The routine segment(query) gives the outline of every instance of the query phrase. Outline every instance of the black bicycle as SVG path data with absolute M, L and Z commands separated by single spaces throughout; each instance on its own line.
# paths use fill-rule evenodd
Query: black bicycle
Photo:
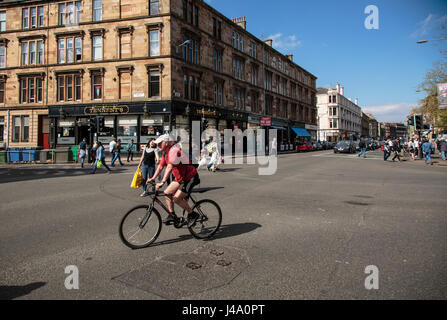
M 120 224 L 119 231 L 120 237 L 124 244 L 133 249 L 137 249 L 146 248 L 156 241 L 162 229 L 162 219 L 159 212 L 155 207 L 155 203 L 159 204 L 169 215 L 169 211 L 159 198 L 169 196 L 155 189 L 155 183 L 151 182 L 152 192 L 148 192 L 151 199 L 151 204 L 147 205 L 138 205 L 127 212 L 122 219 Z M 190 199 L 193 205 L 191 209 L 199 215 L 194 224 L 188 227 L 191 234 L 198 239 L 209 239 L 217 232 L 220 227 L 222 220 L 222 213 L 220 207 L 215 201 L 207 199 L 197 201 L 192 197 L 190 192 L 185 200 Z M 175 228 L 180 229 L 188 225 L 186 209 L 183 213 L 173 224 Z

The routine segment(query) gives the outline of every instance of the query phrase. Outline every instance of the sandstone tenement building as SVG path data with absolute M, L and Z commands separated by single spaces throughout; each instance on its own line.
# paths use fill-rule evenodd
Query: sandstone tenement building
M 10 147 L 34 147 L 53 148 L 78 144 L 83 137 L 108 143 L 114 135 L 126 143 L 132 139 L 139 144 L 145 143 L 151 138 L 172 128 L 190 128 L 192 120 L 200 120 L 204 126 L 222 131 L 226 129 L 261 128 L 260 117 L 271 118 L 270 126 L 278 129 L 280 144 L 288 148 L 295 139 L 293 128 L 307 128 L 316 138 L 316 77 L 293 62 L 292 55 L 284 56 L 272 47 L 272 41 L 262 41 L 247 31 L 245 18 L 229 19 L 201 0 L 109 0 L 55 1 L 49 0 L 17 1 L 0 1 L 0 141 Z M 98 116 L 104 116 L 104 129 L 89 131 L 91 120 Z

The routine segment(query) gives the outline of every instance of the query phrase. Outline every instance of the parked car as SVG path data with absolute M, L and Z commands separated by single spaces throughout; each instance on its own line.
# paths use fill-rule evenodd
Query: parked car
M 360 140 L 359 142 L 358 140 L 354 142 L 356 150 L 356 151 L 360 151 L 360 146 L 359 148 Z
M 297 152 L 303 152 L 307 151 L 307 145 L 304 143 L 298 143 L 296 147 Z
M 315 150 L 322 150 L 324 149 L 323 144 L 317 141 L 315 142 L 313 142 L 313 147 L 314 145 Z
M 356 149 L 356 147 L 353 141 L 344 140 L 337 143 L 334 148 L 334 153 L 355 153 Z
M 313 146 L 315 145 L 311 142 L 307 142 L 306 145 L 307 147 L 307 151 L 314 151 L 317 149 Z

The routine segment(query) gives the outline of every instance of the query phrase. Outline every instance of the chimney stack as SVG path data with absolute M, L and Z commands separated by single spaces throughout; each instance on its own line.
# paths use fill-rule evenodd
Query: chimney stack
M 358 98 L 355 98 L 355 104 L 358 105 Z
M 272 39 L 269 39 L 264 41 L 268 46 L 272 47 L 273 41 Z
M 289 60 L 293 62 L 293 54 L 289 54 L 285 56 L 289 59 Z
M 235 23 L 241 27 L 245 30 L 246 30 L 246 18 L 245 16 L 243 17 L 239 17 L 231 20 Z
M 337 82 L 336 87 L 337 93 L 340 93 L 340 84 L 338 83 Z
M 340 89 L 340 94 L 343 95 L 344 95 L 344 88 L 342 85 Z

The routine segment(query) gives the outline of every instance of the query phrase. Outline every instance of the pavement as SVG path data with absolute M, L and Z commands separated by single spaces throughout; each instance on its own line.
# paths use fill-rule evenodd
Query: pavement
M 129 188 L 136 164 L 115 167 L 110 176 L 101 167 L 94 176 L 75 166 L 9 166 L 0 170 L 0 299 L 195 299 L 199 300 L 266 299 L 282 300 L 309 299 L 447 299 L 447 293 L 447 228 L 446 169 L 441 161 L 432 166 L 425 166 L 422 161 L 384 162 L 381 151 L 369 152 L 365 160 L 354 155 L 335 154 L 331 151 L 280 155 L 276 175 L 258 176 L 259 165 L 225 164 L 217 174 L 202 170 L 200 188 L 208 191 L 195 197 L 214 199 L 223 208 L 222 230 L 210 241 L 195 240 L 187 230 L 164 226 L 158 239 L 150 248 L 132 251 L 119 240 L 118 227 L 122 216 L 135 205 L 147 203 L 147 198 L 139 198 L 141 191 Z M 67 266 L 76 266 L 79 271 L 79 289 L 67 290 L 64 284 L 70 273 L 65 273 Z M 365 285 L 371 265 L 378 268 L 378 289 L 367 290 Z

